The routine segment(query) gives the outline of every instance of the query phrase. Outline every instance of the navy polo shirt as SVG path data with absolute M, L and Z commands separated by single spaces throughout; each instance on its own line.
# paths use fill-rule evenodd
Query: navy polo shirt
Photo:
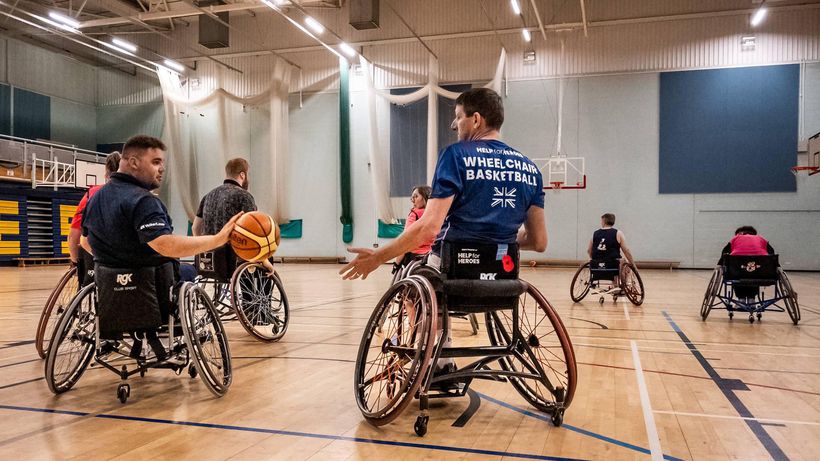
M 165 205 L 139 181 L 131 175 L 120 173 L 114 173 L 107 184 L 98 191 L 88 202 L 82 224 L 83 235 L 87 236 L 93 251 L 95 262 L 108 266 L 123 268 L 157 266 L 173 260 L 158 253 L 149 246 L 149 242 L 160 236 L 173 233 L 172 222 Z
M 432 185 L 432 198 L 445 198 L 453 196 L 454 200 L 433 246 L 432 252 L 439 254 L 443 241 L 461 241 L 511 244 L 516 241 L 518 229 L 526 221 L 529 208 L 533 206 L 543 208 L 545 204 L 542 174 L 531 160 L 500 140 L 461 141 L 451 145 L 440 153 Z

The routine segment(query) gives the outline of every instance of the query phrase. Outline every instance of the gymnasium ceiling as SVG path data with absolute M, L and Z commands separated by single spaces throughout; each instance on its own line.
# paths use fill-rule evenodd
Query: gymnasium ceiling
M 348 24 L 350 0 L 273 0 L 284 2 L 282 14 L 275 12 L 258 0 L 225 0 L 222 6 L 199 6 L 198 0 L 0 0 L 0 34 L 76 58 L 99 67 L 113 67 L 134 71 L 134 62 L 148 65 L 169 58 L 188 62 L 207 59 L 213 61 L 239 55 L 266 52 L 287 57 L 288 53 L 321 49 L 319 43 L 289 23 L 285 15 L 300 23 L 308 15 L 316 17 L 328 30 L 319 37 L 330 46 L 344 41 L 356 47 L 430 38 L 443 40 L 495 34 L 502 44 L 522 40 L 520 30 L 525 27 L 532 31 L 533 40 L 547 40 L 557 33 L 594 34 L 596 27 L 644 22 L 685 21 L 705 17 L 751 15 L 760 5 L 760 0 L 520 0 L 522 16 L 513 15 L 509 0 L 381 0 L 380 29 L 356 30 Z M 198 44 L 198 20 L 214 11 L 230 11 L 231 47 L 211 49 Z M 819 8 L 820 0 L 767 0 L 766 4 L 771 12 Z M 65 31 L 42 21 L 52 10 L 77 19 L 79 34 Z M 114 37 L 120 37 L 140 46 L 139 57 L 124 57 L 104 45 Z

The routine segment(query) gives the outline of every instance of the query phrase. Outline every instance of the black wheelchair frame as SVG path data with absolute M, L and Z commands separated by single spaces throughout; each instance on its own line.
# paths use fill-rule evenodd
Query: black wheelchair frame
M 758 321 L 762 320 L 762 314 L 767 311 L 787 312 L 794 325 L 798 324 L 800 317 L 797 295 L 785 273 L 780 266 L 778 255 L 762 255 L 754 256 L 724 255 L 719 265 L 715 267 L 703 299 L 700 314 L 704 322 L 713 309 L 727 310 L 730 320 L 735 312 L 748 313 L 748 322 L 753 323 L 756 317 Z M 749 290 L 758 289 L 753 296 L 739 297 L 736 292 L 738 288 Z M 771 298 L 766 298 L 765 293 L 767 287 L 775 287 Z
M 261 342 L 275 342 L 282 338 L 286 332 L 289 322 L 289 304 L 282 280 L 276 270 L 271 277 L 266 277 L 266 270 L 262 264 L 257 262 L 246 262 L 236 265 L 236 257 L 225 252 L 231 251 L 229 245 L 216 250 L 197 255 L 195 263 L 199 275 L 195 281 L 210 294 L 211 300 L 217 308 L 223 321 L 237 320 L 246 332 Z
M 570 288 L 571 299 L 576 303 L 584 299 L 590 292 L 594 295 L 599 295 L 598 303 L 603 304 L 606 295 L 611 295 L 614 303 L 621 296 L 626 296 L 633 305 L 638 306 L 643 303 L 645 296 L 645 289 L 640 275 L 632 263 L 619 263 L 617 268 L 606 267 L 601 269 L 595 269 L 596 261 L 592 260 L 582 264 L 573 277 Z M 614 287 L 614 278 L 617 274 L 619 281 L 620 292 L 609 293 Z M 610 284 L 601 284 L 607 280 Z
M 395 420 L 414 398 L 418 398 L 420 411 L 413 428 L 418 436 L 425 436 L 429 420 L 429 399 L 465 396 L 474 379 L 511 382 L 515 389 L 534 407 L 549 414 L 554 425 L 559 426 L 573 398 L 577 382 L 577 367 L 569 335 L 558 314 L 535 287 L 517 278 L 504 280 L 476 280 L 452 279 L 426 264 L 418 264 L 385 293 L 371 316 L 362 338 L 356 362 L 355 399 L 365 419 L 373 425 L 383 425 Z M 445 345 L 452 314 L 484 313 L 490 346 L 450 347 Z M 444 369 L 437 373 L 432 365 L 442 358 L 475 358 L 472 362 L 455 370 Z M 381 332 L 378 321 L 389 314 L 391 319 L 386 332 Z
M 169 368 L 179 375 L 186 366 L 191 379 L 199 376 L 210 392 L 219 398 L 227 392 L 232 381 L 231 359 L 227 336 L 216 311 L 204 291 L 193 283 L 187 282 L 175 286 L 173 300 L 178 309 L 180 326 L 176 324 L 175 315 L 169 316 L 167 325 L 153 331 L 133 332 L 123 332 L 121 340 L 100 340 L 99 318 L 97 314 L 98 295 L 95 283 L 88 284 L 76 295 L 60 317 L 57 327 L 53 331 L 45 363 L 45 378 L 50 390 L 56 394 L 68 391 L 76 384 L 89 366 L 91 360 L 118 375 L 121 381 L 117 389 L 117 398 L 124 404 L 130 396 L 132 391 L 126 380 L 135 374 L 142 376 L 151 368 Z M 131 368 L 125 363 L 118 368 L 114 363 L 124 359 L 131 359 L 133 364 Z

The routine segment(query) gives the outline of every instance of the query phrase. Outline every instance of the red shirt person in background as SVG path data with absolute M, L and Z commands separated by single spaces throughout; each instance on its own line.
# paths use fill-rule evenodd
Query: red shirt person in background
M 407 217 L 405 224 L 405 230 L 422 217 L 428 200 L 432 191 L 431 187 L 424 185 L 414 187 L 412 191 L 411 202 L 413 206 Z M 397 258 L 396 263 L 403 267 L 415 258 L 419 256 L 425 255 L 431 251 L 431 247 L 435 239 L 433 238 L 407 253 L 403 257 Z
M 68 238 L 68 242 L 70 258 L 72 264 L 77 265 L 81 253 L 80 242 L 82 218 L 88 201 L 104 184 L 92 186 L 82 198 L 78 205 L 71 223 Z M 107 182 L 111 174 L 118 171 L 120 159 L 120 152 L 112 152 L 106 159 L 104 181 Z

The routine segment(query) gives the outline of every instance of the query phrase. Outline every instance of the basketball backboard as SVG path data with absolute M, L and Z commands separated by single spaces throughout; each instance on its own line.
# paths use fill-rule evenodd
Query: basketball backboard
M 586 189 L 585 161 L 584 157 L 569 157 L 560 155 L 543 158 L 532 159 L 541 170 L 544 180 L 544 189 Z

